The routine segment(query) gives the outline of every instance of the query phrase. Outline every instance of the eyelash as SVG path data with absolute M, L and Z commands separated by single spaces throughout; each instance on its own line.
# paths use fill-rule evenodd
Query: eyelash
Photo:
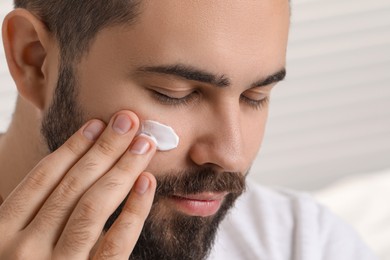
M 154 96 L 160 103 L 164 105 L 183 106 L 188 105 L 192 102 L 199 97 L 199 93 L 195 92 L 192 93 L 186 96 L 181 98 L 177 98 L 171 97 L 156 91 L 152 91 Z M 247 97 L 241 94 L 240 99 L 240 100 L 244 102 L 254 109 L 259 110 L 269 103 L 269 97 L 266 97 L 260 100 L 254 100 Z
M 181 98 L 177 98 L 171 97 L 156 91 L 152 91 L 154 96 L 157 100 L 158 101 L 164 105 L 169 105 L 178 106 L 187 105 L 193 101 L 198 97 L 198 93 L 196 92 L 194 92 L 186 96 Z
M 269 97 L 264 97 L 263 99 L 259 100 L 254 100 L 247 97 L 243 95 L 241 95 L 240 98 L 240 100 L 244 101 L 246 103 L 251 107 L 257 110 L 260 110 L 269 103 Z

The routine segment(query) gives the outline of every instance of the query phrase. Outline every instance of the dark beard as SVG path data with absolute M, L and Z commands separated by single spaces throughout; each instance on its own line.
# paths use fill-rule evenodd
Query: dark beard
M 155 199 L 150 213 L 145 222 L 143 229 L 132 254 L 129 259 L 134 260 L 148 259 L 152 260 L 177 259 L 199 260 L 207 257 L 213 245 L 219 224 L 223 219 L 238 197 L 245 190 L 245 176 L 239 173 L 229 172 L 218 173 L 210 167 L 199 167 L 187 171 L 166 173 L 156 177 L 157 181 L 157 187 Z M 173 210 L 164 207 L 163 201 L 168 199 L 176 194 L 185 195 L 201 193 L 202 192 L 229 192 L 225 198 L 218 212 L 213 216 L 205 217 L 189 216 Z M 107 231 L 120 214 L 124 202 L 110 217 L 105 226 L 104 230 Z
M 245 174 L 228 172 L 218 173 L 209 167 L 199 167 L 182 172 L 159 174 L 163 177 L 155 176 L 158 182 L 155 199 L 150 213 L 146 221 L 138 241 L 129 259 L 144 259 L 153 260 L 176 259 L 180 260 L 189 259 L 205 259 L 209 253 L 214 241 L 219 224 L 233 205 L 235 200 L 245 190 Z M 50 153 L 55 151 L 81 127 L 86 120 L 77 101 L 77 81 L 72 66 L 61 65 L 59 77 L 52 104 L 48 111 L 43 118 L 41 132 L 46 141 Z M 176 194 L 182 195 L 199 193 L 204 191 L 217 192 L 230 192 L 225 198 L 219 210 L 214 216 L 204 217 L 189 216 L 163 207 L 162 201 Z M 120 213 L 124 203 L 124 201 L 107 221 L 103 231 L 108 230 Z
M 82 110 L 77 103 L 76 80 L 72 66 L 61 65 L 59 73 L 58 81 L 53 98 L 53 101 L 48 111 L 44 116 L 42 121 L 41 132 L 46 141 L 50 153 L 51 153 L 58 149 L 68 139 L 76 132 L 79 130 L 85 121 Z
M 223 205 L 216 215 L 209 217 L 193 217 L 175 212 L 173 212 L 168 216 L 161 218 L 155 207 L 146 221 L 140 237 L 129 260 L 143 260 L 147 259 L 156 260 L 180 259 L 197 260 L 206 259 L 210 252 L 214 242 L 220 222 L 222 221 L 235 199 L 235 195 L 230 194 L 226 197 Z

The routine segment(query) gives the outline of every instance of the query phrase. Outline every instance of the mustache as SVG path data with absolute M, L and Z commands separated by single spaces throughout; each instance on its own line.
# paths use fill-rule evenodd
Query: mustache
M 153 204 L 156 204 L 162 197 L 170 197 L 174 195 L 187 195 L 205 192 L 228 192 L 227 199 L 229 203 L 233 203 L 235 199 L 245 191 L 246 187 L 245 179 L 247 174 L 243 174 L 238 172 L 218 172 L 214 169 L 210 167 L 203 167 L 199 168 L 193 168 L 182 171 L 178 171 L 172 170 L 168 172 L 163 172 L 157 176 L 155 175 L 157 182 L 156 192 Z M 120 214 L 126 202 L 127 197 L 113 213 L 106 222 L 103 231 L 107 232 L 111 226 Z
M 217 172 L 213 167 L 204 167 L 200 168 L 193 168 L 181 171 L 171 171 L 168 173 L 163 173 L 159 176 L 155 176 L 157 181 L 156 197 L 166 197 L 176 195 L 186 195 L 207 192 L 226 192 L 238 195 L 244 192 L 246 188 L 246 184 L 245 180 L 246 174 L 238 172 Z

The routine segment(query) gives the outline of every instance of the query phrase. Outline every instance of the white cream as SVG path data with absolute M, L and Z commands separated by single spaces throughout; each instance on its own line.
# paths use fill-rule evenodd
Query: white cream
M 157 144 L 157 150 L 162 151 L 166 151 L 171 150 L 177 148 L 177 147 L 179 143 L 179 138 L 173 129 L 173 128 L 155 121 L 150 120 L 146 120 L 141 122 L 141 126 L 139 132 L 139 134 L 144 134 L 150 137 L 152 137 L 153 141 Z

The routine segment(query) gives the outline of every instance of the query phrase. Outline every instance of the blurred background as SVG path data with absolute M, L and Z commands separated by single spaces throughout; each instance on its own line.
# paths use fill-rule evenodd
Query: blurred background
M 280 186 L 311 192 L 320 201 L 356 228 L 363 238 L 382 259 L 390 259 L 390 206 L 386 199 L 390 197 L 390 0 L 292 0 L 292 21 L 288 54 L 287 80 L 275 88 L 271 102 L 270 116 L 265 139 L 260 152 L 252 168 L 251 178 L 260 183 L 272 186 Z M 0 132 L 5 131 L 10 120 L 15 103 L 16 93 L 13 82 L 8 72 L 3 49 L 0 49 Z M 0 20 L 12 9 L 12 0 L 2 0 L 0 4 Z
M 292 22 L 288 54 L 287 80 L 275 89 L 272 99 L 270 119 L 264 144 L 255 165 L 256 178 L 262 183 L 275 184 L 306 190 L 318 189 L 340 178 L 348 175 L 383 169 L 390 166 L 390 0 L 292 0 Z

